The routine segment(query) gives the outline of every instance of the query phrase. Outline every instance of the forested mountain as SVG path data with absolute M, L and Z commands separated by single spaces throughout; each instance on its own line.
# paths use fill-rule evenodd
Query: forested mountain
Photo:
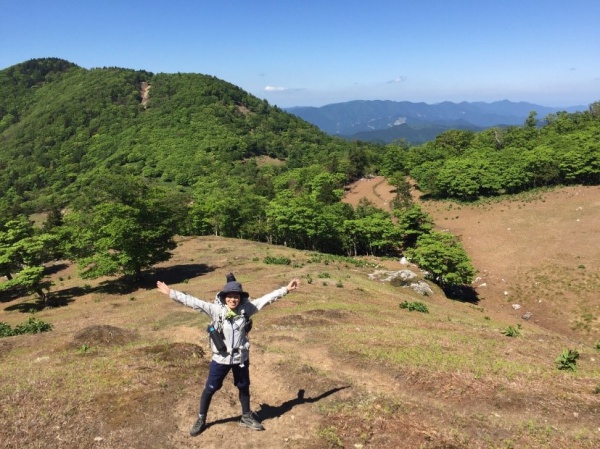
M 169 258 L 174 234 L 236 237 L 345 256 L 366 255 L 412 256 L 442 287 L 470 283 L 475 272 L 458 238 L 434 230 L 429 216 L 412 203 L 406 176 L 414 178 L 423 192 L 435 198 L 453 198 L 466 201 L 556 184 L 600 184 L 600 103 L 591 104 L 586 112 L 556 112 L 539 122 L 535 113 L 530 113 L 522 126 L 496 127 L 479 132 L 457 129 L 447 130 L 420 147 L 397 142 L 386 146 L 330 136 L 310 124 L 216 77 L 198 74 L 161 74 L 118 68 L 85 69 L 58 58 L 30 60 L 0 71 L 0 273 L 8 280 L 0 283 L 0 291 L 24 287 L 44 298 L 44 262 L 63 257 L 77 262 L 84 277 L 124 275 L 139 279 L 141 271 Z M 346 184 L 368 173 L 384 174 L 397 189 L 392 211 L 384 211 L 365 201 L 354 207 L 342 202 Z M 33 212 L 44 212 L 48 218 L 36 227 L 29 219 Z
M 551 108 L 524 102 L 499 101 L 490 103 L 480 102 L 444 102 L 436 104 L 416 103 L 405 101 L 372 101 L 359 100 L 342 103 L 331 104 L 320 107 L 293 107 L 285 110 L 315 125 L 329 134 L 342 136 L 352 139 L 388 143 L 394 140 L 403 139 L 412 144 L 419 144 L 429 140 L 449 129 L 465 129 L 475 131 L 496 126 L 521 125 L 532 110 L 541 117 L 561 111 L 572 112 L 585 110 L 587 106 L 574 106 L 566 108 Z
M 29 211 L 47 209 L 50 204 L 66 204 L 96 174 L 105 169 L 188 187 L 204 177 L 221 177 L 227 174 L 254 179 L 258 170 L 252 158 L 263 156 L 287 161 L 287 167 L 298 167 L 327 159 L 333 154 L 347 155 L 354 145 L 325 135 L 312 125 L 269 104 L 226 82 L 211 76 L 196 74 L 160 74 L 116 68 L 107 68 L 87 70 L 60 59 L 49 58 L 29 61 L 0 71 L 0 190 L 4 201 L 11 205 L 19 204 Z

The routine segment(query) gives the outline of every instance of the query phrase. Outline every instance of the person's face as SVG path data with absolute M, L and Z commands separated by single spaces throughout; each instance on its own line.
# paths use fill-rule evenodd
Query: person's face
M 236 309 L 240 302 L 240 293 L 230 292 L 226 294 L 225 298 L 226 304 L 230 309 Z

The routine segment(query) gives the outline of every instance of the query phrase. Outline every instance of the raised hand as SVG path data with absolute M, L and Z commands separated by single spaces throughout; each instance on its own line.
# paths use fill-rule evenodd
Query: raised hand
M 286 287 L 288 291 L 292 291 L 297 289 L 298 288 L 300 283 L 299 279 L 296 278 L 291 281 L 290 282 Z
M 157 287 L 160 292 L 164 294 L 169 295 L 170 293 L 170 288 L 168 285 L 161 281 L 157 281 Z

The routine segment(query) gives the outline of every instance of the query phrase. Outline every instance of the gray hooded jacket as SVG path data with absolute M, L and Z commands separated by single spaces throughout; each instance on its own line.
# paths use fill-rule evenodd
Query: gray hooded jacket
M 170 298 L 209 316 L 218 329 L 222 330 L 228 353 L 219 353 L 211 340 L 212 360 L 218 363 L 230 365 L 237 364 L 243 365 L 249 359 L 249 349 L 250 345 L 246 331 L 246 319 L 257 313 L 264 307 L 285 296 L 289 292 L 285 286 L 254 300 L 243 299 L 237 309 L 238 314 L 235 318 L 225 319 L 227 311 L 227 306 L 223 304 L 208 302 L 176 290 L 170 289 Z

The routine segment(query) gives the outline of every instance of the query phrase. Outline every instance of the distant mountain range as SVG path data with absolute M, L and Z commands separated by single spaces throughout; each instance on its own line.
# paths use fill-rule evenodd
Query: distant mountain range
M 374 100 L 374 101 L 357 100 L 348 102 L 331 104 L 320 107 L 289 107 L 285 110 L 316 126 L 328 134 L 341 136 L 350 139 L 387 143 L 401 138 L 413 144 L 419 144 L 435 138 L 435 136 L 449 129 L 468 129 L 476 131 L 495 126 L 521 126 L 531 112 L 535 111 L 540 121 L 549 114 L 561 111 L 572 112 L 587 110 L 588 106 L 575 106 L 564 108 L 552 108 L 524 102 L 513 102 L 506 100 L 489 103 L 481 102 L 463 102 L 459 103 L 445 102 L 434 104 Z

